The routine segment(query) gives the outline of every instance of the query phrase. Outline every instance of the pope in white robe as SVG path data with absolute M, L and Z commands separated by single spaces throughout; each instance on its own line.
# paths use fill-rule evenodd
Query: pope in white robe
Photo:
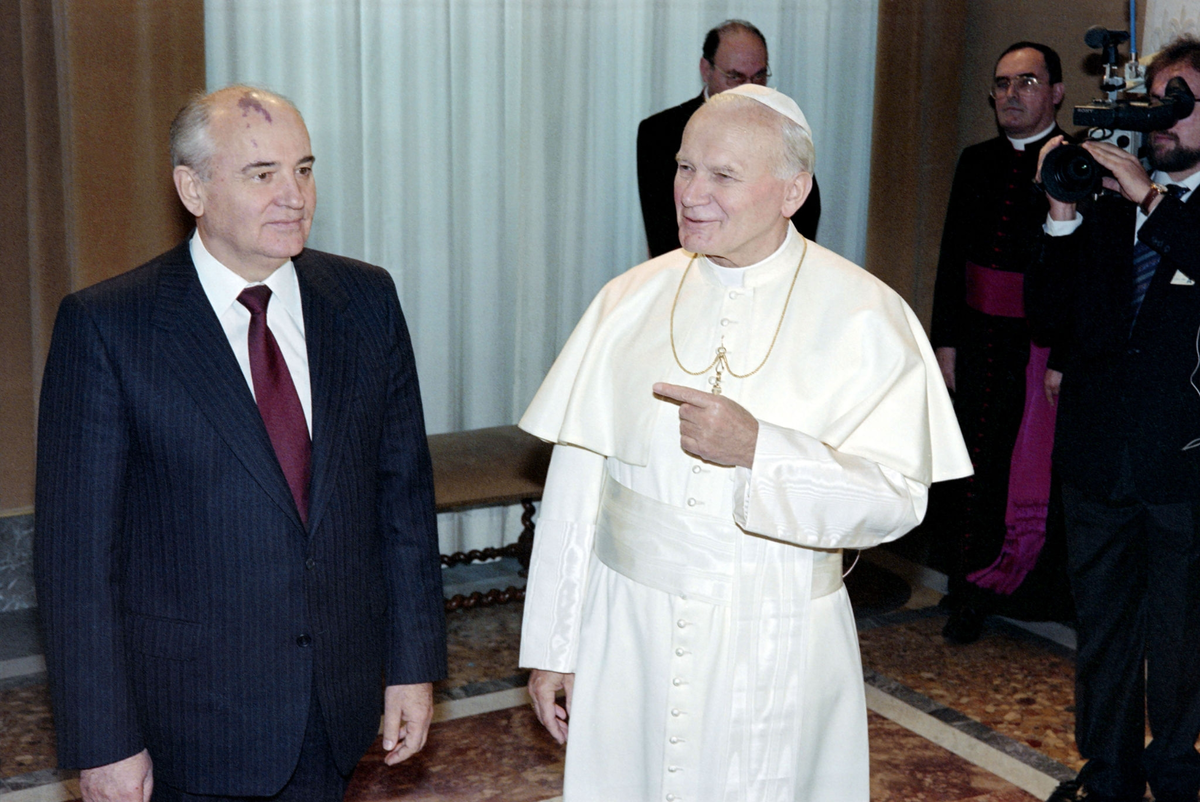
M 794 100 L 752 84 L 715 96 L 694 115 L 683 135 L 675 193 L 683 248 L 645 263 L 612 280 L 590 305 L 519 425 L 556 445 L 544 493 L 526 597 L 520 661 L 531 673 L 530 690 L 540 721 L 567 747 L 564 802 L 851 801 L 869 799 L 866 709 L 855 623 L 841 575 L 841 548 L 861 549 L 900 537 L 923 519 L 929 483 L 968 475 L 970 464 L 941 375 L 920 324 L 902 299 L 870 274 L 796 233 L 789 220 L 810 189 L 813 155 L 810 130 Z

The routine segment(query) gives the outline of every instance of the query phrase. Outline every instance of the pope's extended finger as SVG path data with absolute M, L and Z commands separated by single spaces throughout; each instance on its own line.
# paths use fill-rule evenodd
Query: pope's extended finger
M 677 401 L 703 407 L 711 397 L 710 393 L 683 386 L 662 382 L 654 383 L 652 390 L 656 394 Z

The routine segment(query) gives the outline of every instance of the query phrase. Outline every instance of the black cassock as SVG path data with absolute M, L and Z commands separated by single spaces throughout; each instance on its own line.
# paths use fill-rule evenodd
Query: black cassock
M 1031 329 L 1021 311 L 1010 308 L 997 315 L 975 279 L 982 275 L 1012 288 L 1019 300 L 1023 272 L 1035 256 L 1048 207 L 1044 194 L 1033 186 L 1038 154 L 1045 140 L 1028 144 L 1023 152 L 1015 149 L 1004 135 L 964 149 L 956 169 L 943 232 L 934 299 L 931 339 L 934 348 L 951 347 L 957 350 L 955 407 L 976 475 L 934 489 L 929 516 L 937 537 L 947 543 L 951 595 L 972 595 L 989 611 L 1034 618 L 1070 617 L 1063 573 L 1062 538 L 1056 515 L 1051 514 L 1046 543 L 1036 567 L 1011 596 L 981 591 L 966 580 L 967 575 L 994 563 L 1004 545 L 1011 459 L 1026 403 L 1026 369 L 1030 359 Z M 1062 132 L 1056 128 L 1045 139 Z

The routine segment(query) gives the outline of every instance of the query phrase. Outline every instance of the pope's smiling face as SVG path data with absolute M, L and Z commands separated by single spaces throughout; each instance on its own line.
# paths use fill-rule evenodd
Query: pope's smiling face
M 311 227 L 316 195 L 311 147 L 306 125 L 295 110 L 275 98 L 252 91 L 241 90 L 219 99 L 212 111 L 208 131 L 213 153 L 206 176 L 195 176 L 195 201 L 188 206 L 196 218 L 201 240 L 212 255 L 236 273 L 249 280 L 261 280 L 302 250 Z
M 770 119 L 775 113 L 763 106 L 761 110 L 725 103 L 719 107 L 703 106 L 694 114 L 685 129 L 678 157 L 674 191 L 680 240 L 686 250 L 706 255 L 719 266 L 742 267 L 761 261 L 776 250 L 787 235 L 788 219 L 804 199 L 801 192 L 798 203 L 793 188 L 798 178 L 779 178 L 782 140 L 778 125 Z

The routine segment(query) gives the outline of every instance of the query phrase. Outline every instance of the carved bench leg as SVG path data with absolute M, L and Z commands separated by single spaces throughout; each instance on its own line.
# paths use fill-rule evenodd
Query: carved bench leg
M 523 525 L 523 529 L 517 543 L 517 557 L 522 568 L 527 571 L 530 565 L 534 536 L 534 528 L 533 517 L 535 513 L 534 503 L 528 499 L 522 500 L 523 511 L 521 520 Z
M 499 604 L 506 604 L 512 601 L 525 601 L 525 589 L 510 586 L 503 591 L 492 589 L 485 593 L 476 591 L 467 596 L 460 594 L 444 600 L 444 607 L 446 612 L 452 612 L 462 609 L 472 609 L 476 607 L 487 607 Z
M 517 557 L 523 573 L 527 572 L 530 564 L 535 529 L 533 519 L 536 510 L 532 500 L 525 498 L 522 502 L 523 510 L 521 520 L 523 527 L 522 532 L 517 542 L 500 548 L 488 548 L 439 556 L 442 566 L 446 567 L 503 557 Z M 506 604 L 513 601 L 524 601 L 525 589 L 510 586 L 504 590 L 493 589 L 485 593 L 475 592 L 468 596 L 458 595 L 445 600 L 445 608 L 447 612 L 478 607 L 486 607 L 498 604 Z

